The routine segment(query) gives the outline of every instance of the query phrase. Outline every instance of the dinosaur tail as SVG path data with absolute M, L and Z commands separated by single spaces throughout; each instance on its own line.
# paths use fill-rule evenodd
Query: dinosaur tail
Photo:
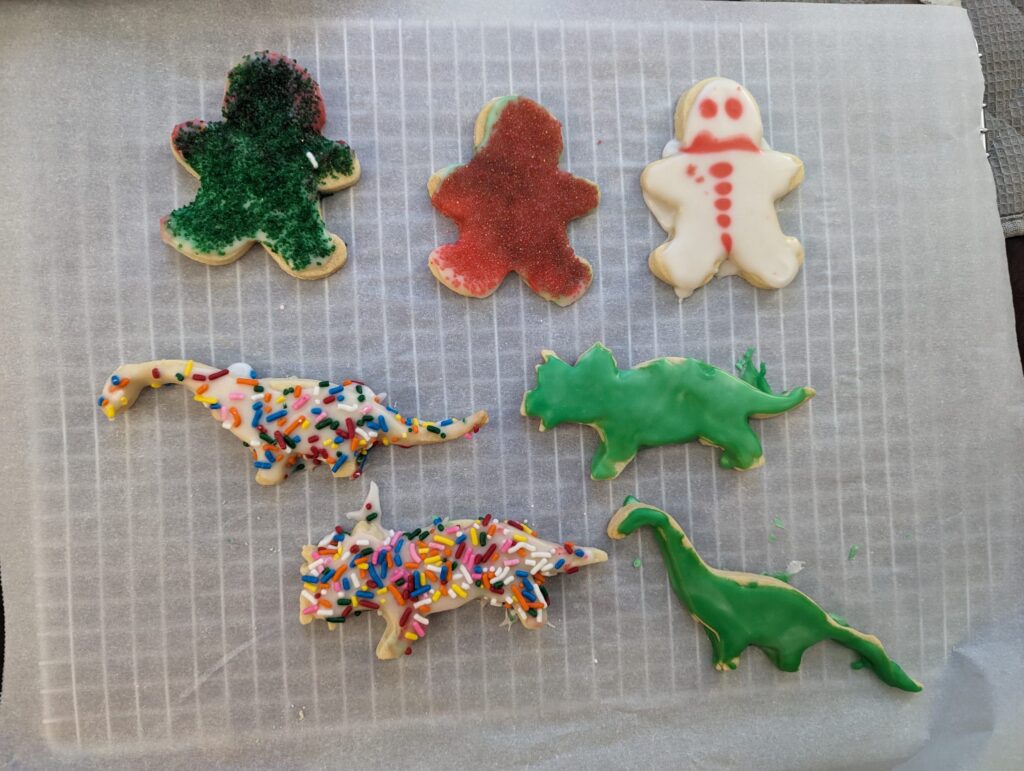
M 833 626 L 831 639 L 859 654 L 860 658 L 853 665 L 858 668 L 865 666 L 871 669 L 885 684 L 910 692 L 920 692 L 923 686 L 904 672 L 900 665 L 888 657 L 880 640 L 872 635 L 866 634 L 847 626 L 842 625 L 829 619 Z
M 816 392 L 812 387 L 803 387 L 777 394 L 768 393 L 755 389 L 755 393 L 750 397 L 754 408 L 750 416 L 773 415 L 783 413 L 800 405 L 814 396 Z
M 210 370 L 212 367 L 183 360 L 161 360 L 122 365 L 115 370 L 105 384 L 101 395 L 98 400 L 99 405 L 109 419 L 113 420 L 117 413 L 132 406 L 144 388 L 153 387 L 183 382 L 176 376 L 190 371 L 194 367 Z
M 400 442 L 396 442 L 399 446 L 408 447 L 445 442 L 475 433 L 488 422 L 488 415 L 486 411 L 479 411 L 464 419 L 456 419 L 450 418 L 437 422 L 425 421 L 416 419 L 407 434 Z

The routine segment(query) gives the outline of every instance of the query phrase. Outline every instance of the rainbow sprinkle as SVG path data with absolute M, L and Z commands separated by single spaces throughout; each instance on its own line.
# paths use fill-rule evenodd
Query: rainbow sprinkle
M 301 550 L 305 563 L 301 571 L 300 620 L 304 625 L 321 618 L 331 627 L 371 609 L 386 619 L 388 625 L 375 651 L 380 659 L 392 659 L 412 653 L 412 644 L 426 636 L 432 613 L 455 609 L 475 598 L 513 614 L 529 629 L 543 627 L 550 598 L 544 583 L 556 573 L 576 573 L 580 567 L 606 561 L 607 555 L 599 549 L 580 547 L 570 542 L 559 544 L 541 540 L 529 526 L 513 520 L 500 521 L 489 514 L 473 520 L 446 521 L 436 517 L 431 526 L 406 532 L 383 529 L 377 521 L 380 513 L 378 488 L 373 483 L 362 509 L 347 516 L 359 520 L 349 533 L 339 525 L 316 545 L 307 545 Z

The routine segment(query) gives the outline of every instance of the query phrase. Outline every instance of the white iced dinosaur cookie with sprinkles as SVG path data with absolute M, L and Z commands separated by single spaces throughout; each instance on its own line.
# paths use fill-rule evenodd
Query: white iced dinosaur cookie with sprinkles
M 340 383 L 292 378 L 258 378 L 248 364 L 236 364 L 224 369 L 184 360 L 165 360 L 122 365 L 108 380 L 97 402 L 109 419 L 133 404 L 144 388 L 180 384 L 193 393 L 195 400 L 208 408 L 214 419 L 240 439 L 249 451 L 259 484 L 276 485 L 306 465 L 327 466 L 335 477 L 359 478 L 370 450 L 377 445 L 408 447 L 442 442 L 475 434 L 488 420 L 487 412 L 479 411 L 464 420 L 449 418 L 437 422 L 404 417 L 363 383 L 350 379 Z
M 505 610 L 529 629 L 538 629 L 546 625 L 549 600 L 545 581 L 559 573 L 576 573 L 580 567 L 607 561 L 607 554 L 599 549 L 542 540 L 531 527 L 514 520 L 497 520 L 488 515 L 474 519 L 444 520 L 437 516 L 429 526 L 403 532 L 381 527 L 378 488 L 374 483 L 362 508 L 346 516 L 357 521 L 349 532 L 339 525 L 317 544 L 304 546 L 299 617 L 303 625 L 320 618 L 331 628 L 365 611 L 374 611 L 384 618 L 387 626 L 376 648 L 377 658 L 388 660 L 412 653 L 412 644 L 426 636 L 433 615 L 477 600 Z
M 798 239 L 782 234 L 774 203 L 797 187 L 804 178 L 804 164 L 794 155 L 773 151 L 764 140 L 760 111 L 750 92 L 734 81 L 716 76 L 697 83 L 680 98 L 675 114 L 675 138 L 666 145 L 662 158 L 646 166 L 640 178 L 645 202 L 669 238 L 649 255 L 649 267 L 656 277 L 673 286 L 678 296 L 683 299 L 715 277 L 738 274 L 759 288 L 782 288 L 792 281 L 803 263 L 804 251 Z

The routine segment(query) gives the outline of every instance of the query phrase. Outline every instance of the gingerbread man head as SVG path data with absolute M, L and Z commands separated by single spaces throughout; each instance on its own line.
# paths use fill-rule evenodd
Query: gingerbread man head
M 269 130 L 282 123 L 294 123 L 304 130 L 319 132 L 326 122 L 326 113 L 320 87 L 306 69 L 290 58 L 269 50 L 248 55 L 229 73 L 222 110 L 223 117 L 240 125 L 254 124 L 253 128 Z
M 701 81 L 686 92 L 679 102 L 675 114 L 675 137 L 681 148 L 696 152 L 702 151 L 709 152 L 730 149 L 760 150 L 762 146 L 763 128 L 759 108 L 750 92 L 740 84 L 727 78 L 713 77 Z

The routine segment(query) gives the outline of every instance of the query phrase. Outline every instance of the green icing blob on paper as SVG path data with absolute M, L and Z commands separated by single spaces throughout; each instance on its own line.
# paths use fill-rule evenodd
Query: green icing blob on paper
M 860 549 L 859 545 L 855 544 L 850 547 L 848 554 L 848 560 L 852 561 L 857 555 Z
M 855 651 L 866 666 L 888 685 L 912 692 L 920 691 L 922 686 L 906 674 L 898 664 L 890 659 L 877 638 L 837 622 L 811 599 L 787 583 L 766 576 L 714 569 L 704 562 L 678 523 L 664 511 L 645 505 L 630 495 L 608 524 L 608 535 L 618 540 L 642 527 L 652 528 L 665 562 L 672 588 L 681 602 L 704 627 L 712 644 L 714 664 L 717 670 L 735 669 L 741 654 L 748 646 L 759 647 L 780 670 L 793 672 L 797 670 L 806 649 L 823 640 L 832 640 Z
M 719 464 L 724 468 L 748 469 L 760 465 L 764 458 L 761 444 L 748 419 L 776 415 L 796 407 L 814 395 L 812 387 L 798 388 L 778 395 L 695 359 L 671 357 L 653 360 L 621 372 L 609 350 L 598 342 L 580 357 L 574 367 L 548 351 L 543 352 L 545 362 L 537 367 L 537 387 L 525 394 L 521 410 L 524 415 L 540 418 L 542 431 L 568 422 L 591 425 L 601 436 L 601 445 L 592 460 L 591 474 L 594 479 L 614 479 L 642 448 L 697 440 L 723 448 Z
M 210 123 L 191 121 L 177 127 L 171 140 L 175 148 L 202 179 L 195 201 L 172 212 L 166 223 L 167 231 L 199 252 L 222 254 L 240 241 L 257 240 L 281 256 L 296 271 L 326 260 L 336 248 L 320 214 L 318 184 L 329 177 L 348 176 L 353 172 L 353 155 L 348 145 L 325 138 L 319 132 L 323 122 L 323 107 L 317 86 L 308 73 L 290 59 L 265 52 L 248 56 L 230 72 L 222 112 L 224 120 Z

